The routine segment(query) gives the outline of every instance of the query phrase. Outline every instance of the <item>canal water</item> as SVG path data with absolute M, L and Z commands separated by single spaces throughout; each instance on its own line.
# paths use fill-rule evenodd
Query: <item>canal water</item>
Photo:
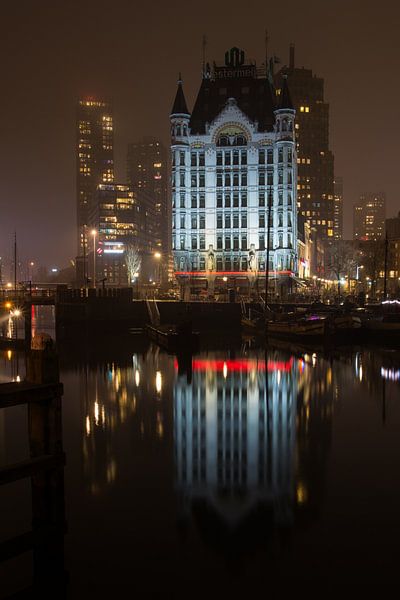
M 258 348 L 248 341 L 234 344 L 213 343 L 190 360 L 182 361 L 158 349 L 140 335 L 104 337 L 98 340 L 89 335 L 58 344 L 63 388 L 63 441 L 66 454 L 64 565 L 67 582 L 67 598 L 131 597 L 146 598 L 202 598 L 245 597 L 261 588 L 261 596 L 317 592 L 324 597 L 335 591 L 386 590 L 397 581 L 400 532 L 400 353 L 376 348 L 343 348 L 327 355 L 322 349 L 276 347 Z M 0 542 L 31 528 L 31 494 L 28 480 L 0 487 Z M 3 465 L 28 456 L 24 407 L 0 411 L 0 460 Z M 29 585 L 32 577 L 32 555 L 27 553 L 0 564 L 0 598 Z M 24 356 L 3 351 L 0 363 L 1 382 L 24 377 Z M 54 590 L 54 598 L 64 598 L 61 588 Z M 46 320 L 37 323 L 45 330 Z

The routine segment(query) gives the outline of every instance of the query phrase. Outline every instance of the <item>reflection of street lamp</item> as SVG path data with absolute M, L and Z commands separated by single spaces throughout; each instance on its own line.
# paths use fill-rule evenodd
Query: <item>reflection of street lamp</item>
M 139 299 L 139 272 L 135 272 L 134 274 L 133 281 L 134 284 L 136 280 L 137 286 L 137 299 Z
M 96 288 L 96 238 L 97 232 L 94 228 L 91 232 L 91 233 L 93 237 L 93 287 Z
M 157 251 L 157 252 L 154 253 L 154 257 L 158 262 L 158 274 L 157 276 L 159 284 L 161 283 L 161 257 L 162 257 L 161 253 Z
M 15 317 L 14 324 L 15 322 L 15 339 L 18 339 L 18 319 L 21 315 L 21 310 L 19 309 L 14 309 L 14 311 L 10 311 L 10 315 L 11 317 Z

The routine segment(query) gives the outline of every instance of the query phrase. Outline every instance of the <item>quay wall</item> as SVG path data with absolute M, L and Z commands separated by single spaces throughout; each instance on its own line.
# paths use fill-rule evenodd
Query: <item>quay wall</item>
M 123 289 L 87 290 L 88 294 L 82 293 L 86 290 L 66 290 L 58 294 L 56 305 L 56 317 L 57 327 L 70 328 L 86 326 L 107 328 L 125 327 L 138 328 L 143 327 L 151 322 L 145 300 L 133 300 L 131 288 Z M 178 324 L 188 320 L 192 322 L 193 328 L 202 331 L 240 329 L 241 309 L 240 304 L 234 303 L 212 302 L 188 302 L 169 300 L 157 300 L 157 305 L 160 315 L 161 324 Z

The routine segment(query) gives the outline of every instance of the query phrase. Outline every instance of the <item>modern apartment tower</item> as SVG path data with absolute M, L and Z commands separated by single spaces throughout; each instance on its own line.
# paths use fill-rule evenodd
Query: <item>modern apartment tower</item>
M 88 244 L 87 228 L 89 224 L 89 215 L 95 200 L 97 185 L 104 183 L 112 183 L 114 178 L 113 127 L 112 109 L 110 103 L 103 100 L 92 98 L 79 99 L 77 113 L 77 146 L 76 150 L 77 166 L 76 184 L 77 188 L 77 257 L 87 256 Z
M 360 196 L 359 202 L 354 205 L 353 210 L 353 239 L 365 241 L 372 240 L 379 240 L 384 238 L 385 232 L 386 204 L 386 200 L 385 193 L 380 192 L 378 193 L 370 193 Z
M 295 48 L 291 44 L 289 65 L 282 68 L 275 78 L 278 95 L 282 84 L 282 78 L 286 76 L 296 114 L 297 169 L 298 167 L 297 196 L 299 211 L 316 230 L 319 237 L 331 239 L 335 238 L 334 175 L 334 157 L 329 147 L 329 105 L 324 99 L 324 79 L 314 75 L 311 69 L 295 67 Z
M 192 111 L 188 109 L 180 79 L 171 114 L 172 189 L 172 237 L 175 272 L 180 283 L 194 291 L 207 288 L 209 292 L 219 285 L 249 286 L 264 278 L 267 252 L 266 245 L 269 238 L 269 273 L 281 283 L 286 282 L 297 272 L 297 205 L 296 188 L 297 176 L 296 151 L 294 139 L 295 113 L 285 78 L 278 104 L 268 73 L 246 59 L 243 50 L 234 47 L 226 53 L 224 65 L 206 65 L 197 98 Z M 271 200 L 270 222 L 268 217 L 268 200 Z

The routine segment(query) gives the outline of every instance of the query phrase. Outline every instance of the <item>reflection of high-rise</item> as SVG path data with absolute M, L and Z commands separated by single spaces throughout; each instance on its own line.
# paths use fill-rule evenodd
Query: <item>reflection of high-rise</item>
M 121 457 L 120 444 L 125 435 L 140 442 L 154 444 L 164 443 L 165 432 L 166 428 L 164 410 L 164 396 L 168 396 L 171 378 L 165 356 L 159 356 L 158 352 L 149 351 L 142 357 L 136 354 L 131 357 L 131 362 L 110 363 L 102 362 L 97 370 L 85 369 L 80 374 L 80 389 L 81 403 L 84 410 L 82 414 L 83 464 L 86 484 L 92 494 L 101 493 L 108 486 L 113 484 L 120 475 L 120 471 L 124 468 L 124 456 Z
M 320 359 L 315 353 L 311 355 L 305 354 L 298 364 L 298 378 L 297 415 L 296 468 L 296 505 L 299 510 L 312 516 L 320 507 L 322 503 L 325 480 L 325 468 L 331 442 L 332 422 L 335 402 L 338 390 L 335 386 L 332 368 L 327 362 Z
M 193 365 L 193 377 L 190 385 L 178 377 L 175 384 L 174 424 L 175 440 L 176 475 L 177 486 L 186 505 L 200 500 L 206 500 L 216 513 L 235 525 L 261 505 L 273 510 L 275 523 L 288 524 L 291 520 L 291 506 L 294 489 L 293 474 L 293 456 L 295 444 L 295 418 L 297 381 L 294 360 L 267 360 L 251 358 L 235 360 L 194 360 Z

